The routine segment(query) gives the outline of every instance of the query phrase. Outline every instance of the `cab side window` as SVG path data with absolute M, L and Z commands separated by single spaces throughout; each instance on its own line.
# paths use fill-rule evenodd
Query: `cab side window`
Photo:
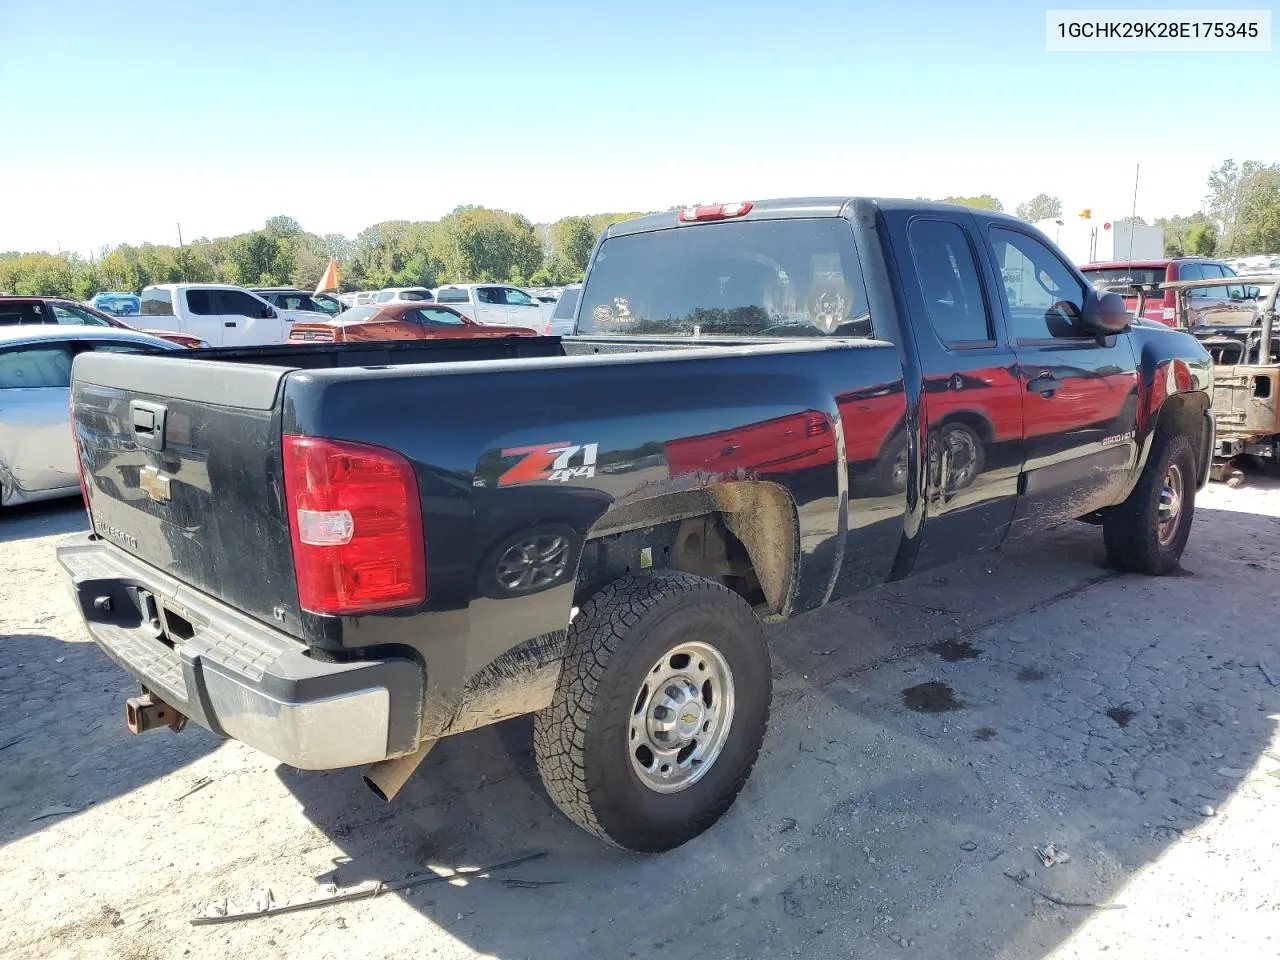
M 414 311 L 421 322 L 427 325 L 452 326 L 461 326 L 466 322 L 458 315 L 450 311 L 425 307 Z
M 506 305 L 531 306 L 537 306 L 535 302 L 529 295 L 518 289 L 509 287 L 504 289 Z
M 1001 273 L 1003 298 L 1010 317 L 1012 336 L 1017 340 L 1037 340 L 1080 337 L 1085 335 L 1080 323 L 1086 296 L 1086 288 L 1065 263 L 1043 243 L 1031 236 L 1014 230 L 992 226 L 989 232 L 996 264 Z
M 963 229 L 957 224 L 941 220 L 917 219 L 909 225 L 908 236 L 919 287 L 931 325 L 943 344 L 988 343 L 993 341 L 990 316 L 983 294 L 975 255 Z
M 240 316 L 248 318 L 262 318 L 266 307 L 254 297 L 244 292 L 235 290 L 221 290 L 215 292 L 220 305 L 216 312 L 223 315 Z

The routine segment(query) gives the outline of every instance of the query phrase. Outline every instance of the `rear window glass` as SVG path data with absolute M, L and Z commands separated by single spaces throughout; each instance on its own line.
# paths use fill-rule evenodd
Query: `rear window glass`
M 1145 285 L 1159 284 L 1166 282 L 1166 270 L 1162 267 L 1156 268 L 1110 268 L 1084 271 L 1086 277 L 1096 289 L 1114 286 L 1124 286 L 1136 284 Z
M 572 319 L 577 304 L 580 296 L 580 288 L 571 288 L 564 291 L 557 302 L 553 315 L 553 319 L 565 320 Z
M 141 295 L 141 314 L 147 316 L 169 316 L 173 314 L 170 292 L 166 290 L 144 290 Z
M 436 297 L 436 302 L 445 303 L 464 303 L 469 302 L 469 291 L 465 288 L 454 288 L 446 287 L 439 290 Z
M 410 301 L 414 302 L 427 301 L 431 299 L 430 291 L 424 290 L 406 290 L 399 293 L 399 298 L 403 301 Z
M 761 337 L 840 336 L 865 337 L 873 335 L 867 299 L 849 224 L 841 218 L 712 223 L 610 238 L 601 245 L 583 289 L 577 332 L 597 336 L 730 336 Z
M 351 308 L 341 314 L 340 319 L 344 322 L 360 322 L 368 320 L 377 314 L 382 309 L 380 306 L 364 305 Z

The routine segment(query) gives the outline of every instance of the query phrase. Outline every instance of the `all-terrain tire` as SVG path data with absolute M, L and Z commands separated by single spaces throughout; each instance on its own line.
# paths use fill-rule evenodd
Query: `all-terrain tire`
M 1157 434 L 1148 461 L 1134 489 L 1124 502 L 1106 512 L 1103 522 L 1104 541 L 1108 558 L 1113 566 L 1120 570 L 1158 576 L 1168 574 L 1176 568 L 1185 547 L 1192 525 L 1197 479 L 1195 457 L 1191 443 L 1183 434 Z M 1168 478 L 1175 469 L 1181 476 L 1180 503 L 1175 523 L 1161 536 L 1161 505 Z
M 768 649 L 760 622 L 745 600 L 716 582 L 677 571 L 624 577 L 606 586 L 584 605 L 569 630 L 565 662 L 551 706 L 535 715 L 534 750 L 540 776 L 552 800 L 570 819 L 589 832 L 617 846 L 637 852 L 661 852 L 678 846 L 708 829 L 727 811 L 746 781 L 761 748 L 769 716 L 772 680 Z M 645 784 L 634 769 L 629 731 L 633 725 L 638 696 L 653 665 L 679 644 L 694 639 L 715 648 L 731 669 L 734 706 L 726 741 L 705 772 L 679 792 L 660 793 Z

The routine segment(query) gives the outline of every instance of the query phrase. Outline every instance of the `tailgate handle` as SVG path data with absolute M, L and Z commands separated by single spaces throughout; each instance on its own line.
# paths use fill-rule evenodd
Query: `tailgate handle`
M 224 327 L 229 328 L 234 328 L 238 326 L 238 321 L 224 321 Z
M 130 403 L 130 415 L 134 439 L 140 445 L 151 449 L 162 450 L 165 444 L 165 427 L 167 408 L 162 405 L 133 399 Z

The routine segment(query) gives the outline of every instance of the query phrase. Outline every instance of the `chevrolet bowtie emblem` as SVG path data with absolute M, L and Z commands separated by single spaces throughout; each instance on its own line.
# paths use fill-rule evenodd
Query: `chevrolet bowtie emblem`
M 165 476 L 155 467 L 148 466 L 141 469 L 139 475 L 139 488 L 148 495 L 151 500 L 158 502 L 168 502 L 171 498 L 170 488 L 171 484 L 170 478 Z

